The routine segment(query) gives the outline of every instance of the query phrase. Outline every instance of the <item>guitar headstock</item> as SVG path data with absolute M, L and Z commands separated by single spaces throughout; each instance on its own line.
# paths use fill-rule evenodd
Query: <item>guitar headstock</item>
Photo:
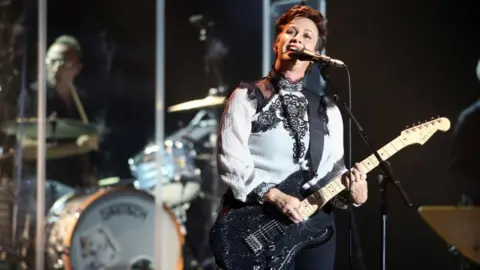
M 417 143 L 422 145 L 428 141 L 437 131 L 445 132 L 449 130 L 451 126 L 449 119 L 444 117 L 438 117 L 426 122 L 417 124 L 417 125 L 408 128 L 402 131 L 400 137 L 402 141 L 406 144 L 413 144 Z

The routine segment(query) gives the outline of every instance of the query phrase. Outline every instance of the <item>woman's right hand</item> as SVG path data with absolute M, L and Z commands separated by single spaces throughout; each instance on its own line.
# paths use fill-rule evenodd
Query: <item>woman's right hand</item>
M 295 223 L 299 223 L 303 220 L 302 216 L 299 211 L 300 203 L 299 199 L 284 193 L 276 188 L 271 188 L 264 196 L 264 201 L 268 202 L 275 205 L 286 215 Z

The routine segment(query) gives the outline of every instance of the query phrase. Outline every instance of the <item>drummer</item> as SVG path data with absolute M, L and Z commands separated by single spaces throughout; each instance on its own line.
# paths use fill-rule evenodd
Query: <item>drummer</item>
M 56 117 L 60 119 L 72 119 L 81 121 L 86 124 L 90 122 L 83 106 L 87 97 L 75 87 L 75 79 L 82 69 L 81 56 L 81 49 L 79 43 L 74 37 L 65 35 L 57 38 L 49 48 L 46 55 L 47 90 L 47 117 Z M 91 136 L 81 134 L 75 139 L 56 142 L 54 146 L 48 146 L 46 152 L 47 159 L 46 164 L 46 179 L 55 180 L 73 187 L 86 187 L 95 185 L 91 156 L 91 152 L 98 150 L 98 136 Z M 25 161 L 24 168 L 33 170 L 34 162 L 27 162 L 36 160 L 37 141 L 30 138 L 23 138 L 24 156 Z M 37 91 L 38 87 L 35 82 L 28 92 L 25 106 L 27 117 L 37 117 Z

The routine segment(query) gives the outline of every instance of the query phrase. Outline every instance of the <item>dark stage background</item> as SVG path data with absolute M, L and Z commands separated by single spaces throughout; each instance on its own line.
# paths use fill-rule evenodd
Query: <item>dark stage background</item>
M 328 54 L 348 63 L 352 76 L 354 112 L 374 145 L 380 147 L 400 134 L 406 125 L 438 116 L 448 117 L 454 125 L 460 111 L 478 98 L 480 85 L 475 75 L 475 67 L 480 55 L 480 44 L 478 40 L 480 13 L 477 1 L 391 1 L 371 0 L 355 1 L 329 0 L 327 6 L 327 16 L 329 21 Z M 154 139 L 155 1 L 72 0 L 68 1 L 49 0 L 49 42 L 62 33 L 78 36 L 85 50 L 85 72 L 79 80 L 81 85 L 104 106 L 104 119 L 113 132 L 104 142 L 103 148 L 109 155 L 104 164 L 104 174 L 130 178 L 126 160 L 142 149 L 148 141 Z M 211 76 L 206 76 L 203 66 L 204 43 L 198 40 L 198 29 L 189 23 L 189 16 L 196 14 L 205 14 L 215 22 L 218 33 L 230 50 L 225 62 L 224 76 L 230 91 L 242 80 L 255 80 L 261 76 L 262 5 L 260 0 L 215 1 L 211 0 L 179 1 L 168 0 L 166 8 L 166 106 L 202 97 L 216 84 Z M 447 245 L 423 222 L 415 208 L 420 205 L 457 204 L 460 192 L 448 175 L 450 132 L 437 134 L 421 147 L 408 147 L 391 160 L 396 178 L 402 182 L 415 207 L 408 209 L 393 188 L 389 190 L 388 269 L 457 269 L 457 259 L 447 249 Z M 380 236 L 379 193 L 373 172 L 370 176 L 370 198 L 368 203 L 355 211 L 366 269 L 372 270 L 379 269 L 379 242 Z M 339 237 L 337 269 L 348 269 L 347 230 L 345 213 L 337 213 Z M 353 129 L 353 161 L 359 161 L 370 154 Z M 331 70 L 331 78 L 340 90 L 340 95 L 346 98 L 346 75 L 339 70 Z M 30 79 L 35 79 L 36 56 L 35 39 L 30 37 Z M 175 131 L 177 122 L 185 117 L 181 114 L 166 115 L 166 131 Z M 112 52 L 111 68 L 106 67 L 108 52 Z

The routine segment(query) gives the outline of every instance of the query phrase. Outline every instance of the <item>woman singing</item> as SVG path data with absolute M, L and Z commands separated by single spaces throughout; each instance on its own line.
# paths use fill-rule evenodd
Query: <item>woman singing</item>
M 235 89 L 229 98 L 220 124 L 218 140 L 218 169 L 221 178 L 230 188 L 224 198 L 225 211 L 234 204 L 239 205 L 252 202 L 270 204 L 275 206 L 294 223 L 302 223 L 304 219 L 299 210 L 300 200 L 275 188 L 285 179 L 296 172 L 303 172 L 302 188 L 306 191 L 323 186 L 335 176 L 342 175 L 342 181 L 345 186 L 350 186 L 350 198 L 356 207 L 367 201 L 367 188 L 366 177 L 358 163 L 349 171 L 345 168 L 343 142 L 343 120 L 339 110 L 327 97 L 314 94 L 315 99 L 308 99 L 313 94 L 304 88 L 303 80 L 311 62 L 297 60 L 291 52 L 304 48 L 310 51 L 320 52 L 325 45 L 326 33 L 326 22 L 322 14 L 313 8 L 301 5 L 293 7 L 279 17 L 276 23 L 276 36 L 273 48 L 276 57 L 272 71 L 264 78 L 252 83 L 243 83 Z M 334 228 L 330 238 L 319 245 L 310 245 L 302 249 L 292 260 L 288 270 L 333 270 L 335 253 L 335 237 Z M 347 196 L 341 193 L 308 220 L 310 226 L 317 224 L 318 228 L 335 227 L 331 212 L 333 205 L 344 209 Z

